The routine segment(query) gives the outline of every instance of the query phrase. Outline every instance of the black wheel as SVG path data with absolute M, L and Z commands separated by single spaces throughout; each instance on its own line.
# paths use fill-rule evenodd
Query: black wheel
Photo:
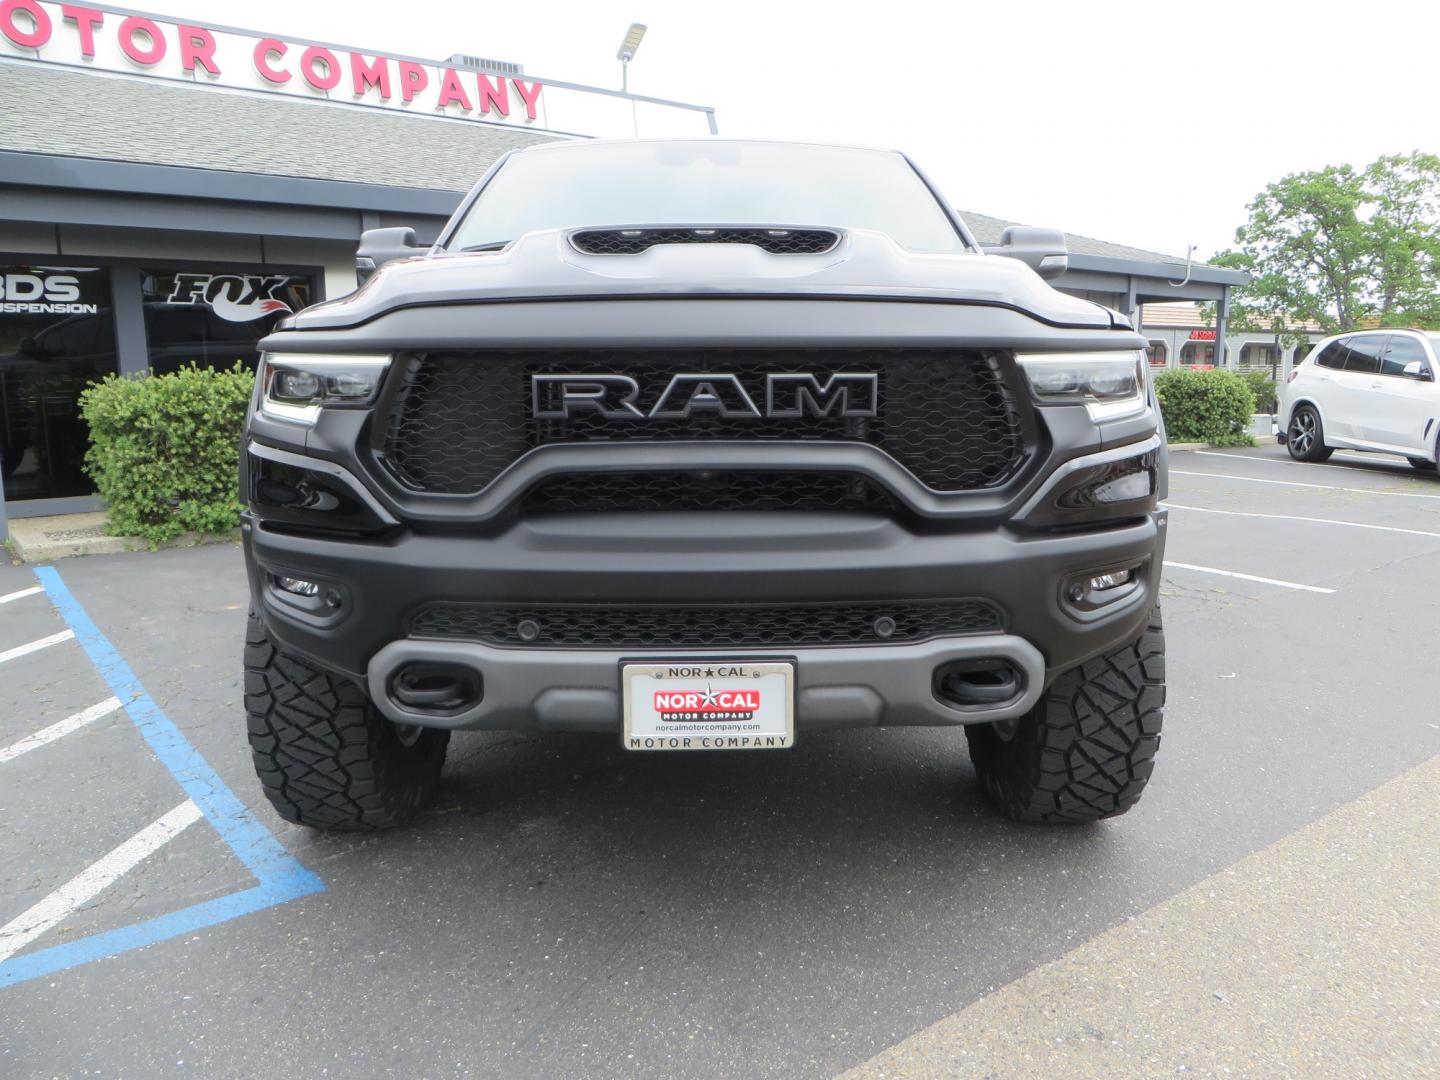
M 1016 720 L 965 727 L 972 761 L 988 794 L 1015 820 L 1052 823 L 1088 822 L 1124 813 L 1137 802 L 1153 770 L 1153 760 L 1159 744 L 1165 696 L 1164 635 L 1158 605 L 1140 639 L 1060 675 L 1031 712 Z
M 409 821 L 435 795 L 449 739 L 448 731 L 396 725 L 378 713 L 360 687 L 277 650 L 259 619 L 250 613 L 245 650 L 245 700 L 253 762 L 265 794 L 280 815 L 290 822 L 331 830 L 362 831 L 394 827 Z
M 1437 471 L 1437 463 L 1423 458 L 1409 457 L 1407 460 L 1411 467 L 1418 471 L 1425 472 L 1433 472 Z
M 1305 462 L 1323 462 L 1331 456 L 1333 449 L 1325 445 L 1322 421 L 1318 413 L 1312 406 L 1302 404 L 1293 411 L 1287 431 L 1287 447 L 1293 459 Z

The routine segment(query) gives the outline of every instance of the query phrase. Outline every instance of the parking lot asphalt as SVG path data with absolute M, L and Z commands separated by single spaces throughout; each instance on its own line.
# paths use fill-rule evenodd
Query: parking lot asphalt
M 1328 1077 L 1433 1077 L 1440 1059 L 1440 1025 L 1433 990 L 1440 981 L 1440 873 L 1433 812 L 1440 786 L 1440 758 L 1435 758 L 1017 980 L 846 1073 L 843 1080 L 905 1080 L 916 1077 L 1066 1077 L 1147 1078 L 1175 1074 Z
M 462 734 L 455 739 L 439 803 L 410 829 L 367 837 L 321 835 L 281 823 L 259 794 L 244 741 L 238 664 L 247 593 L 234 547 L 86 558 L 56 565 L 67 587 L 191 748 L 262 829 L 324 884 L 314 891 L 0 989 L 0 1076 L 825 1077 L 849 1069 L 997 992 L 1044 1002 L 1052 966 L 1153 908 L 1229 867 L 1248 875 L 1239 912 L 1288 903 L 1243 861 L 1440 754 L 1429 651 L 1440 617 L 1440 476 L 1414 474 L 1402 460 L 1337 454 L 1328 466 L 1298 465 L 1270 445 L 1255 450 L 1174 453 L 1164 592 L 1170 686 L 1165 731 L 1154 780 L 1134 812 L 1090 828 L 1048 829 L 1011 825 L 983 801 L 958 730 L 869 730 L 817 735 L 778 755 L 629 756 L 610 738 Z M 110 697 L 112 688 L 81 641 L 65 639 L 0 662 L 0 924 L 3 928 L 184 803 L 187 778 L 127 711 L 115 710 L 9 760 L 5 749 Z M 205 818 L 186 827 L 20 948 L 15 960 L 107 932 L 113 939 L 255 887 L 244 849 Z M 0 657 L 67 630 L 48 593 L 0 602 Z M 1373 1075 L 1421 1075 L 1406 1059 L 1415 1042 L 1375 1043 Z M 1214 1044 L 1242 1056 L 1264 1028 L 1210 1019 Z M 37 584 L 30 568 L 0 565 L 0 599 Z M 1434 826 L 1413 831 L 1412 857 L 1434 870 Z M 1440 1001 L 1433 967 L 1412 973 L 1425 1001 Z M 1301 847 L 1285 889 L 1312 872 Z M 1414 801 L 1390 801 L 1374 813 L 1413 814 Z M 1301 967 L 1286 979 L 1329 978 Z

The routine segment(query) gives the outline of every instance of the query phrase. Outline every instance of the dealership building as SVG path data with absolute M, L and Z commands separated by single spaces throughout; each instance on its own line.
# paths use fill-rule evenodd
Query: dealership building
M 1223 362 L 1215 344 L 1221 336 L 1210 308 L 1193 302 L 1150 302 L 1142 308 L 1142 331 L 1149 340 L 1151 365 L 1178 366 L 1218 366 Z M 1223 364 L 1247 370 L 1270 372 L 1277 380 L 1284 380 L 1292 369 L 1328 331 L 1316 321 L 1285 320 L 1283 333 L 1266 330 L 1231 332 L 1224 335 Z
M 364 229 L 406 224 L 428 243 L 483 170 L 507 151 L 551 140 L 586 137 L 701 136 L 717 131 L 711 108 L 534 77 L 517 64 L 461 55 L 437 61 L 95 6 L 3 0 L 0 9 L 0 309 L 0 536 L 9 518 L 95 509 L 93 489 L 81 466 L 88 439 L 76 405 L 81 388 L 107 373 L 167 372 L 189 363 L 222 367 L 255 362 L 255 342 L 288 311 L 353 290 L 355 245 Z M 1071 236 L 1070 268 L 1058 286 L 1138 316 L 1144 304 L 1162 301 L 1217 302 L 1222 320 L 1229 291 L 1244 275 L 1149 252 Z M 966 213 L 981 243 L 998 242 L 1002 220 Z

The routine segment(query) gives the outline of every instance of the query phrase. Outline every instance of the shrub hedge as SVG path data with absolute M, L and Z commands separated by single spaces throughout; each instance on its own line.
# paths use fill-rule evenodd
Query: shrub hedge
M 1157 373 L 1154 379 L 1155 390 L 1161 405 L 1169 440 L 1173 442 L 1200 442 L 1229 446 L 1249 446 L 1254 444 L 1251 428 L 1255 405 L 1254 395 L 1246 380 L 1235 372 L 1221 369 L 1199 370 L 1176 368 Z
M 141 536 L 155 543 L 171 540 L 188 530 L 206 533 L 224 532 L 238 525 L 240 511 L 237 466 L 245 414 L 254 384 L 254 375 L 239 364 L 225 372 L 190 365 L 173 374 L 132 377 L 108 376 L 81 393 L 81 411 L 89 426 L 91 443 L 84 464 L 107 506 L 111 534 Z
M 1260 413 L 1274 413 L 1277 405 L 1276 386 L 1275 382 L 1265 372 L 1253 371 L 1240 374 L 1250 387 L 1255 401 L 1255 412 Z

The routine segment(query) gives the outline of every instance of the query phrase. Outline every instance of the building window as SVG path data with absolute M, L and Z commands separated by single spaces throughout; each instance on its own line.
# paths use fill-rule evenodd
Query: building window
M 1279 363 L 1279 354 L 1278 347 L 1272 344 L 1248 343 L 1241 348 L 1238 364 L 1243 367 L 1262 367 L 1269 368 Z
M 0 265 L 0 474 L 6 500 L 62 497 L 87 494 L 93 489 L 81 466 L 89 437 L 78 409 L 79 394 L 89 383 L 117 370 L 110 273 L 105 269 L 68 266 Z
M 227 369 L 239 362 L 253 370 L 258 360 L 256 342 L 270 332 L 279 319 L 310 304 L 313 284 L 309 276 L 265 271 L 206 271 L 148 268 L 141 271 L 149 367 L 155 374 L 167 374 L 192 363 L 202 367 Z
M 1151 366 L 1165 366 L 1168 360 L 1168 350 L 1165 341 L 1149 340 L 1147 347 L 1147 356 Z
M 1213 367 L 1215 362 L 1215 346 L 1213 342 L 1199 341 L 1192 340 L 1185 343 L 1180 354 L 1180 363 L 1187 366 L 1208 367 Z

